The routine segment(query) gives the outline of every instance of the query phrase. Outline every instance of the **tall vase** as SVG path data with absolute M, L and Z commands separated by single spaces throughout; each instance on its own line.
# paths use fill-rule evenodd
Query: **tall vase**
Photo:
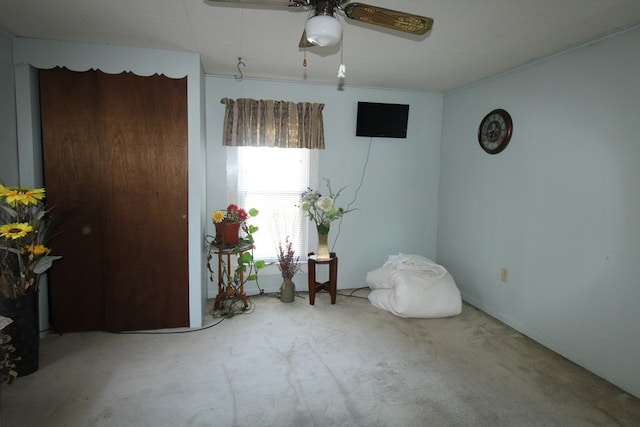
M 15 298 L 5 298 L 0 305 L 0 315 L 10 318 L 14 321 L 4 328 L 2 332 L 11 337 L 11 345 L 16 349 L 12 354 L 12 358 L 20 358 L 15 363 L 15 370 L 19 377 L 28 375 L 38 370 L 39 364 L 39 319 L 38 296 L 38 292 L 33 292 L 26 295 L 22 295 Z
M 220 223 L 214 223 L 216 231 L 216 237 L 215 235 L 216 245 L 222 247 L 228 247 L 237 245 L 239 242 L 239 236 L 242 222 L 224 222 Z
M 330 255 L 328 246 L 328 242 L 329 226 L 321 224 L 317 226 L 318 238 L 318 248 L 316 254 L 316 258 L 319 260 L 330 260 Z

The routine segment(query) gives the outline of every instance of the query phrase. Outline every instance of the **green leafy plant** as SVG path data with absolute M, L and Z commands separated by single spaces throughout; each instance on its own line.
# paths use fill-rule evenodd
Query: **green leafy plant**
M 246 212 L 246 216 L 241 214 L 236 220 L 242 218 L 243 223 L 241 227 L 242 235 L 239 239 L 238 243 L 231 247 L 223 247 L 216 241 L 215 236 L 207 235 L 205 241 L 207 245 L 207 267 L 209 274 L 209 280 L 219 285 L 220 289 L 236 291 L 249 282 L 255 281 L 259 289 L 258 278 L 259 270 L 265 267 L 265 260 L 254 260 L 254 248 L 255 242 L 254 235 L 260 228 L 245 221 L 258 215 L 259 211 L 253 208 L 246 211 L 234 205 L 229 205 L 233 211 L 237 213 L 239 211 Z M 217 256 L 221 253 L 235 255 L 236 267 L 231 270 L 227 264 L 226 256 Z M 220 214 L 224 215 L 224 211 L 218 210 L 212 214 L 213 223 L 225 221 L 226 215 L 223 219 Z M 216 272 L 213 265 L 218 261 L 220 264 L 219 269 L 222 274 L 216 279 Z

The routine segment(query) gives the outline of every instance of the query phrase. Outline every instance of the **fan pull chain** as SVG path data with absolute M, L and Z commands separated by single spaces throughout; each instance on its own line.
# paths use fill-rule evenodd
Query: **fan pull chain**
M 340 62 L 341 62 L 338 70 L 337 77 L 339 79 L 345 79 L 346 75 L 346 67 L 344 63 L 344 49 L 343 40 L 342 38 L 340 45 L 340 53 L 341 57 Z
M 306 49 L 305 48 L 304 52 L 303 67 L 306 67 L 307 65 L 306 53 Z

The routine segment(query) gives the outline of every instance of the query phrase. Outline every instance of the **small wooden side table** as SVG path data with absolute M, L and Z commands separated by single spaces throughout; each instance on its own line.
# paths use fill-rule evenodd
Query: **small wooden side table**
M 225 284 L 223 280 L 223 274 L 228 275 L 232 275 L 233 273 L 231 265 L 231 255 L 239 255 L 252 249 L 252 244 L 241 244 L 236 253 L 236 247 L 216 247 L 215 253 L 217 254 L 218 260 L 218 293 L 215 299 L 214 305 L 214 309 L 221 308 L 225 300 L 232 297 L 236 297 L 243 301 L 245 311 L 249 307 L 247 297 L 244 291 L 243 284 L 244 275 L 242 269 L 239 273 L 239 284 L 235 285 L 232 283 Z M 226 255 L 226 273 L 223 269 L 224 263 L 222 258 Z
M 316 291 L 325 290 L 330 292 L 331 304 L 335 304 L 337 292 L 337 282 L 338 258 L 335 253 L 331 252 L 329 260 L 318 260 L 316 255 L 313 253 L 308 253 L 308 275 L 309 297 L 309 301 L 310 305 L 314 305 Z M 316 264 L 329 264 L 329 281 L 322 283 L 316 281 Z

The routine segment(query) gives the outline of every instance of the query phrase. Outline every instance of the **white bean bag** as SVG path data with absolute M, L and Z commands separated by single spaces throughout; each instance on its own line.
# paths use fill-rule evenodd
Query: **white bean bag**
M 462 309 L 462 303 L 460 293 L 450 273 L 442 266 L 437 264 L 422 256 L 414 255 L 399 254 L 390 256 L 383 266 L 367 273 L 366 281 L 371 290 L 368 298 L 373 305 L 400 317 L 411 318 L 430 318 L 447 317 L 459 315 Z

